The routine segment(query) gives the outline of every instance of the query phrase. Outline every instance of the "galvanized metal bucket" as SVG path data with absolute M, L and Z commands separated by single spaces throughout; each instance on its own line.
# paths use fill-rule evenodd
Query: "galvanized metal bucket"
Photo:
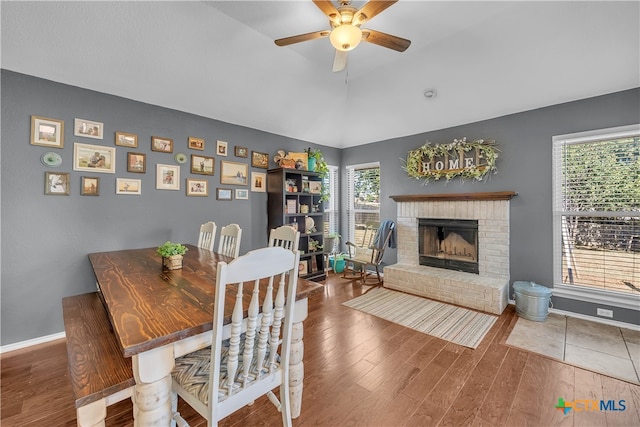
M 546 320 L 548 313 L 548 309 L 551 303 L 550 298 L 552 293 L 551 289 L 545 286 L 536 284 L 529 281 L 515 281 L 513 285 L 514 293 L 514 298 L 516 305 L 516 312 L 519 316 L 531 321 L 542 321 Z

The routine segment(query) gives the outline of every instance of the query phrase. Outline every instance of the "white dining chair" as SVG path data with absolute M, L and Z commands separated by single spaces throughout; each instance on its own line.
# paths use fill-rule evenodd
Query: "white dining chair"
M 298 249 L 300 236 L 300 232 L 296 230 L 292 227 L 287 225 L 284 225 L 270 230 L 268 246 L 272 247 L 277 246 L 283 247 L 297 253 Z
M 222 419 L 266 394 L 282 414 L 283 426 L 292 426 L 288 371 L 289 367 L 293 312 L 298 277 L 296 273 L 300 254 L 280 247 L 268 247 L 252 251 L 228 263 L 220 262 L 217 267 L 217 274 L 211 346 L 177 358 L 172 373 L 173 402 L 177 401 L 176 394 L 207 420 L 207 426 L 214 426 Z M 230 328 L 230 338 L 224 339 L 225 299 L 235 301 Z M 179 426 L 187 425 L 178 412 L 174 410 L 174 418 Z M 279 387 L 279 400 L 272 390 Z
M 238 224 L 229 224 L 221 228 L 220 238 L 217 252 L 223 255 L 233 258 L 237 258 L 239 254 L 242 230 Z
M 208 222 L 201 225 L 199 237 L 197 246 L 200 248 L 209 250 L 213 252 L 216 235 L 217 227 L 215 222 Z

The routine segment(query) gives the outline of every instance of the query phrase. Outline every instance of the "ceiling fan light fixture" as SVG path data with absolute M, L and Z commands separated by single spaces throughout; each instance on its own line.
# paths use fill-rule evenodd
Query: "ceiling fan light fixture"
M 355 48 L 359 44 L 362 39 L 362 32 L 359 27 L 349 24 L 343 24 L 333 29 L 329 37 L 331 43 L 335 49 L 342 51 L 349 51 Z

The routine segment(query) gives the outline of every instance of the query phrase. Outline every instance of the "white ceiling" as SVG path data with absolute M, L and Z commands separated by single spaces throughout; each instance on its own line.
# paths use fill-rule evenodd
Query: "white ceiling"
M 293 1 L 92 2 L 1 2 L 1 68 L 325 145 L 342 148 L 428 131 L 640 86 L 640 1 L 570 1 L 564 2 L 400 1 L 363 26 L 412 40 L 404 54 L 364 42 L 350 53 L 345 72 L 332 73 L 333 51 L 327 38 L 277 48 L 273 39 L 330 28 L 325 15 L 309 0 Z M 425 89 L 437 89 L 438 97 L 429 100 L 423 96 Z M 354 6 L 360 7 L 366 2 L 354 0 Z

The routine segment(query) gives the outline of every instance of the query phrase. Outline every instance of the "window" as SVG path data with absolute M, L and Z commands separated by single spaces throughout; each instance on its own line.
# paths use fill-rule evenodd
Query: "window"
M 347 197 L 348 204 L 347 213 L 348 222 L 347 233 L 347 241 L 358 242 L 363 241 L 365 231 L 369 222 L 380 222 L 380 170 L 379 163 L 351 166 L 347 167 L 348 190 Z
M 324 234 L 326 235 L 339 232 L 339 188 L 338 167 L 328 165 L 328 172 L 323 180 L 325 185 L 329 192 L 329 197 L 325 204 L 324 217 Z
M 554 177 L 554 294 L 564 297 L 637 309 L 640 302 L 640 125 L 554 137 L 553 145 Z

